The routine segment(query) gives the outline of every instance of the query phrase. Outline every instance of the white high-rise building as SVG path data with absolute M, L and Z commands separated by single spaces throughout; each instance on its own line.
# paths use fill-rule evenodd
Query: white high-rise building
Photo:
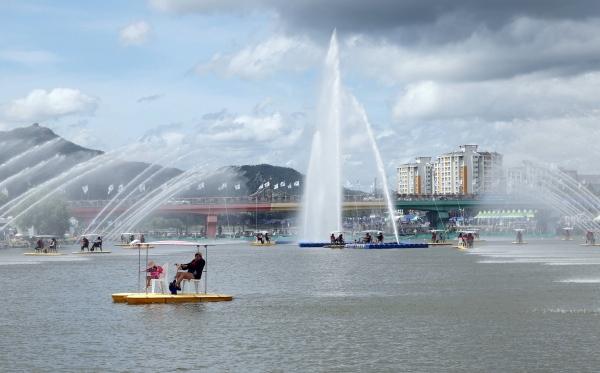
M 397 168 L 397 174 L 398 182 L 397 189 L 399 194 L 415 194 L 419 195 L 424 194 L 432 194 L 432 187 L 431 170 L 432 166 L 431 161 L 431 157 L 418 157 L 415 162 L 402 165 Z
M 478 145 L 462 145 L 458 151 L 443 154 L 437 157 L 432 163 L 432 157 L 418 157 L 416 162 L 402 165 L 398 169 L 398 193 L 419 195 L 432 194 L 450 195 L 492 193 L 499 193 L 504 191 L 504 182 L 502 166 L 502 155 L 495 152 L 477 152 Z

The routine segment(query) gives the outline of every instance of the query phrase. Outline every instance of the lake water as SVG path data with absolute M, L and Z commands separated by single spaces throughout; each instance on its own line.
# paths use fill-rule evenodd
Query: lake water
M 93 256 L 25 257 L 22 249 L 0 250 L 1 295 L 0 320 L 0 371 L 67 372 L 197 371 L 268 372 L 311 371 L 343 372 L 356 371 L 398 372 L 567 371 L 597 371 L 600 364 L 600 247 L 584 247 L 573 241 L 544 240 L 520 246 L 504 242 L 487 242 L 467 253 L 447 247 L 406 250 L 355 250 L 301 249 L 295 246 L 254 247 L 247 245 L 227 245 L 211 248 L 208 257 L 208 291 L 235 295 L 232 302 L 197 304 L 131 306 L 111 303 L 111 293 L 136 290 L 138 258 L 136 250 L 112 248 L 113 254 Z M 151 249 L 149 258 L 160 264 L 190 261 L 195 249 L 168 247 Z M 62 247 L 63 252 L 75 251 L 73 247 Z

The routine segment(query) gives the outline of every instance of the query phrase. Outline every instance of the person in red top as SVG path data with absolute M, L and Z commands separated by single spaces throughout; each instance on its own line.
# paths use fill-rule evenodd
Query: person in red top
M 148 273 L 146 277 L 146 288 L 150 287 L 151 279 L 159 279 L 162 273 L 163 273 L 163 269 L 161 266 L 157 265 L 152 261 L 150 261 L 146 270 L 144 270 Z

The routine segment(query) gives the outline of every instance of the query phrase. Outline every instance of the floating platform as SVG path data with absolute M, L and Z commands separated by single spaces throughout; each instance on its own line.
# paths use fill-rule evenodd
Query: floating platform
M 447 242 L 438 242 L 436 243 L 428 242 L 426 243 L 430 246 L 451 246 L 452 244 L 453 243 Z
M 60 256 L 65 255 L 64 253 L 52 252 L 48 253 L 38 252 L 25 252 L 27 253 L 23 253 L 23 255 L 30 256 Z
M 251 245 L 254 246 L 271 246 L 276 245 L 276 242 L 274 241 L 270 241 L 272 242 L 266 243 L 252 242 Z
M 116 293 L 111 295 L 114 303 L 125 303 L 130 305 L 145 304 L 183 303 L 214 302 L 231 301 L 234 296 L 222 294 L 180 294 L 176 295 L 156 293 Z
M 332 244 L 329 242 L 299 242 L 299 247 L 309 248 L 312 247 L 323 247 Z
M 109 254 L 113 252 L 111 251 L 77 251 L 75 252 L 71 252 L 72 254 L 83 255 L 88 255 L 105 254 Z
M 510 243 L 518 245 L 524 244 L 528 244 L 528 242 L 518 242 L 514 241 Z
M 598 244 L 580 244 L 580 246 L 600 246 L 600 243 L 596 243 Z
M 118 244 L 114 246 L 119 246 L 123 248 L 124 249 L 138 249 L 138 245 L 128 245 Z M 154 246 L 142 244 L 140 244 L 139 247 L 141 249 L 147 249 L 154 248 Z
M 346 245 L 344 244 L 329 244 L 322 247 L 324 247 L 334 249 L 344 249 Z
M 360 244 L 351 243 L 345 245 L 345 248 L 360 249 L 399 249 L 422 248 L 427 248 L 429 244 L 425 243 L 388 243 L 376 244 L 378 243 Z

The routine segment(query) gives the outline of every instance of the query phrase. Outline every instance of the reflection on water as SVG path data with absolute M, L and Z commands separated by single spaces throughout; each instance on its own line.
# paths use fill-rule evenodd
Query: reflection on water
M 600 362 L 596 352 L 600 303 L 595 284 L 600 282 L 600 266 L 583 264 L 600 264 L 600 249 L 579 246 L 575 243 L 536 241 L 522 247 L 504 242 L 490 242 L 466 253 L 445 247 L 409 250 L 356 250 L 300 249 L 291 245 L 260 248 L 243 245 L 229 245 L 212 248 L 208 255 L 209 291 L 234 294 L 234 302 L 132 306 L 111 303 L 110 293 L 134 290 L 137 285 L 138 252 L 112 247 L 113 254 L 81 258 L 73 256 L 25 258 L 20 250 L 0 250 L 0 270 L 2 274 L 0 318 L 0 371 L 138 371 L 142 370 L 189 371 L 205 369 L 211 371 L 594 371 Z M 194 249 L 160 247 L 149 251 L 149 259 L 160 257 L 160 262 L 178 263 L 190 261 Z

